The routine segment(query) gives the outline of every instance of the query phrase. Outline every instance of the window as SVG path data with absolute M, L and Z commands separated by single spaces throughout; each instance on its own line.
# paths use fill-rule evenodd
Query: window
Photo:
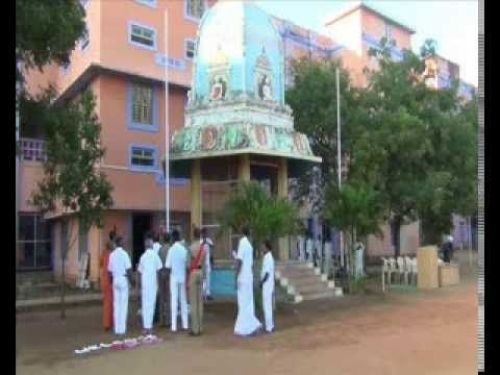
M 52 256 L 51 247 L 51 228 L 49 222 L 45 221 L 41 215 L 37 214 L 20 214 L 19 221 L 19 240 L 17 244 L 16 265 L 17 269 L 31 270 L 40 269 L 50 269 Z
M 152 124 L 153 122 L 152 110 L 153 104 L 153 89 L 150 87 L 139 85 L 133 85 L 132 92 L 132 118 L 133 122 L 144 124 Z
M 192 40 L 185 40 L 185 54 L 186 58 L 191 60 L 192 59 L 194 58 L 196 46 L 196 42 Z
M 141 4 L 154 8 L 156 8 L 157 1 L 155 0 L 136 0 L 137 3 Z
M 155 146 L 141 145 L 130 145 L 130 167 L 132 170 L 147 171 L 157 171 L 157 149 Z
M 156 50 L 156 31 L 152 28 L 134 23 L 129 23 L 129 42 L 134 45 L 144 48 L 152 50 Z
M 385 24 L 385 36 L 389 41 L 393 39 L 393 26 L 389 24 Z
M 82 37 L 81 38 L 80 43 L 80 47 L 82 51 L 86 49 L 90 42 L 88 29 L 87 31 L 86 29 Z
M 134 83 L 129 86 L 128 93 L 128 116 L 129 122 L 128 127 L 136 130 L 151 131 L 155 132 L 159 130 L 157 118 L 157 98 L 155 98 L 155 91 L 152 86 L 145 84 Z
M 185 13 L 188 19 L 199 20 L 202 16 L 204 12 L 206 7 L 205 0 L 185 0 Z

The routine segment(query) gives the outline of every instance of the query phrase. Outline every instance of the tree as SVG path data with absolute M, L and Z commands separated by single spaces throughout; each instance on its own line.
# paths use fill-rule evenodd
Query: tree
M 68 63 L 70 54 L 80 37 L 82 37 L 86 29 L 85 24 L 85 11 L 78 0 L 16 0 L 16 61 L 21 63 L 23 69 L 16 67 L 16 81 L 23 81 L 22 70 L 36 68 L 41 69 L 52 61 L 61 64 Z
M 75 217 L 82 229 L 86 231 L 93 225 L 101 227 L 103 223 L 103 212 L 114 204 L 111 195 L 112 187 L 105 175 L 96 168 L 96 164 L 100 161 L 105 152 L 100 143 L 100 131 L 101 127 L 95 114 L 95 99 L 90 92 L 84 93 L 78 101 L 61 106 L 52 106 L 53 91 L 49 91 L 34 100 L 27 99 L 22 102 L 21 110 L 24 114 L 23 119 L 27 122 L 37 122 L 45 129 L 47 158 L 44 164 L 44 175 L 30 201 L 43 213 L 53 212 L 61 214 L 63 218 L 71 216 Z M 65 263 L 68 250 L 74 243 L 77 237 L 77 233 L 71 225 L 66 241 L 62 247 L 61 255 L 62 271 L 61 296 L 61 318 L 65 317 L 64 299 L 65 293 Z
M 309 139 L 313 153 L 322 158 L 319 177 L 315 175 L 313 169 L 300 178 L 298 184 L 298 197 L 311 197 L 311 187 L 317 185 L 312 183 L 316 177 L 319 190 L 314 194 L 318 199 L 312 204 L 317 208 L 322 207 L 325 188 L 329 181 L 337 181 L 337 107 L 336 84 L 336 69 L 340 68 L 340 89 L 342 120 L 342 158 L 345 159 L 352 151 L 352 138 L 358 131 L 358 126 L 363 123 L 358 119 L 363 115 L 360 103 L 360 90 L 355 88 L 351 84 L 348 72 L 344 69 L 339 61 L 302 59 L 293 62 L 294 84 L 286 93 L 286 100 L 293 110 L 295 125 L 296 130 L 307 135 Z
M 288 235 L 295 233 L 298 225 L 298 211 L 296 206 L 287 199 L 270 196 L 258 183 L 253 181 L 238 186 L 235 191 L 231 193 L 223 208 L 219 218 L 222 228 L 229 229 L 239 232 L 244 225 L 248 226 L 256 254 L 260 254 L 260 247 L 266 239 L 273 241 Z
M 383 209 L 380 199 L 380 194 L 369 186 L 355 181 L 354 183 L 342 185 L 341 189 L 335 184 L 330 184 L 326 190 L 325 199 L 325 204 L 323 214 L 327 222 L 345 233 L 349 251 L 348 254 L 348 263 L 350 266 L 348 270 L 349 284 L 354 270 L 353 258 L 354 246 L 359 238 L 364 238 L 371 234 L 381 235 L 380 224 L 381 213 Z
M 464 202 L 471 199 L 460 195 L 465 194 L 470 197 L 474 180 L 469 170 L 466 175 L 460 172 L 460 166 L 469 165 L 471 160 L 475 161 L 471 145 L 466 142 L 466 137 L 471 135 L 471 129 L 461 111 L 456 81 L 447 89 L 436 90 L 429 88 L 421 78 L 425 69 L 425 60 L 435 52 L 433 42 L 427 42 L 422 49 L 422 57 L 406 50 L 402 61 L 393 61 L 390 55 L 391 44 L 383 39 L 381 49 L 370 51 L 379 61 L 379 70 L 369 72 L 369 84 L 365 93 L 366 107 L 369 112 L 370 126 L 365 128 L 372 147 L 364 147 L 365 152 L 357 154 L 365 160 L 374 162 L 374 187 L 383 194 L 386 207 L 386 216 L 391 222 L 396 242 L 395 255 L 400 254 L 400 228 L 404 224 L 424 217 L 424 229 L 430 227 L 439 232 L 451 226 L 451 213 L 456 212 Z M 466 149 L 458 152 L 464 145 Z

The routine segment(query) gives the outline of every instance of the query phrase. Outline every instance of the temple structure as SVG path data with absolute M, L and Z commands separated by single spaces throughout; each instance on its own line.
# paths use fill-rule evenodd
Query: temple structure
M 269 188 L 270 192 L 288 198 L 288 179 L 295 177 L 322 159 L 313 156 L 307 136 L 295 131 L 291 108 L 285 104 L 285 60 L 281 37 L 268 14 L 250 1 L 220 1 L 205 13 L 199 25 L 193 68 L 192 83 L 185 112 L 185 126 L 173 134 L 170 149 L 170 176 L 176 178 L 190 178 L 191 194 L 191 225 L 202 226 L 215 225 L 217 210 L 221 208 L 229 189 L 238 182 L 253 180 L 260 181 Z M 286 260 L 288 255 L 287 241 L 280 241 L 280 260 Z M 208 198 L 202 186 L 212 189 L 212 198 Z M 221 242 L 223 247 L 231 248 L 231 240 Z M 229 254 L 218 254 L 223 257 Z

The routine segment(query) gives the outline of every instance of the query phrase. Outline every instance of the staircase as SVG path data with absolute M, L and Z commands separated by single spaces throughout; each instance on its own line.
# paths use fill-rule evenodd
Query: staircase
M 277 280 L 281 286 L 287 289 L 288 294 L 292 296 L 294 303 L 298 303 L 305 301 L 342 296 L 342 289 L 335 286 L 334 281 L 328 280 L 326 274 L 322 274 L 319 268 L 315 268 L 313 263 L 297 261 L 288 261 L 284 262 L 277 262 L 275 274 Z

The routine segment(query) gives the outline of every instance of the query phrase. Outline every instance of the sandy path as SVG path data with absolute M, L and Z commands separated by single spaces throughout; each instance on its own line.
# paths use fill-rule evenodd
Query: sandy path
M 162 329 L 158 332 L 166 341 L 160 345 L 120 352 L 108 351 L 77 359 L 71 351 L 78 346 L 110 340 L 110 335 L 100 333 L 99 308 L 88 307 L 70 311 L 69 317 L 63 324 L 57 317 L 57 312 L 19 314 L 17 321 L 17 370 L 19 374 L 149 374 L 249 374 L 258 372 L 268 374 L 419 374 L 459 375 L 476 373 L 476 333 L 477 307 L 475 283 L 469 282 L 459 286 L 425 293 L 398 293 L 384 297 L 378 296 L 352 297 L 328 303 L 305 304 L 282 309 L 277 316 L 278 331 L 274 334 L 246 340 L 232 336 L 234 305 L 212 305 L 207 308 L 206 331 L 203 337 L 195 338 L 182 334 L 174 336 Z M 135 327 L 130 334 L 138 333 Z

